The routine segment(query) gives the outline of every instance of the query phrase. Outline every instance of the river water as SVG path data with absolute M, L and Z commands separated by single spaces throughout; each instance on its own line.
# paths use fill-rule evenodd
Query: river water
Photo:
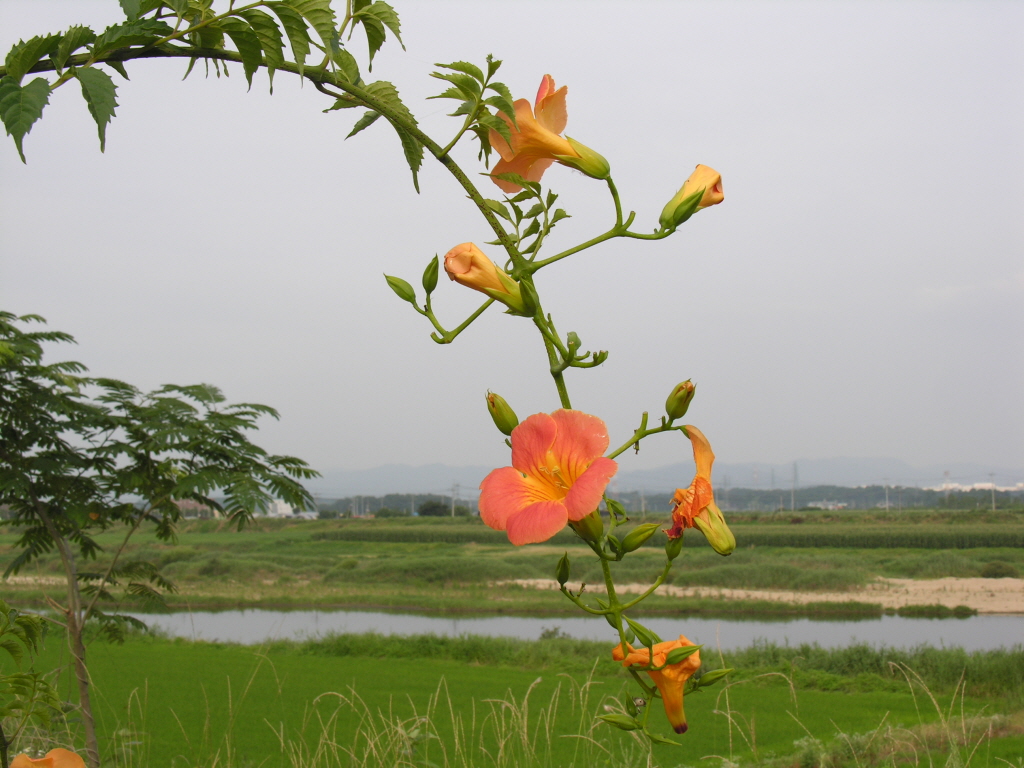
M 272 639 L 310 639 L 330 634 L 375 632 L 388 635 L 434 634 L 444 636 L 476 635 L 509 637 L 532 640 L 554 630 L 574 638 L 611 642 L 611 629 L 603 618 L 493 616 L 489 617 L 449 618 L 410 614 L 340 610 L 324 611 L 303 610 L 283 611 L 254 609 L 246 610 L 179 612 L 163 614 L 135 614 L 138 618 L 172 637 L 256 645 Z M 823 647 L 843 647 L 858 643 L 882 646 L 908 648 L 923 644 L 939 647 L 962 647 L 968 650 L 985 650 L 1024 644 L 1024 616 L 979 615 L 963 619 L 931 619 L 885 616 L 875 619 L 819 621 L 805 618 L 786 620 L 760 620 L 660 617 L 642 619 L 644 623 L 665 639 L 684 634 L 692 641 L 728 650 L 748 647 L 757 640 L 792 645 L 815 642 Z

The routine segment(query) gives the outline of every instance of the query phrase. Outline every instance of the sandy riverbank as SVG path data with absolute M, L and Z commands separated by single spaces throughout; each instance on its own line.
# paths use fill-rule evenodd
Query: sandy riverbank
M 684 587 L 664 585 L 658 589 L 658 594 L 671 597 L 713 598 L 727 600 L 756 600 L 800 604 L 816 602 L 846 602 L 851 601 L 880 604 L 885 608 L 898 608 L 909 605 L 941 605 L 952 608 L 963 604 L 983 614 L 1024 614 L 1024 579 L 1014 578 L 991 579 L 946 577 L 928 580 L 902 579 L 879 579 L 862 589 L 838 592 L 737 589 L 710 587 Z M 535 589 L 559 589 L 556 581 L 545 579 L 522 579 L 508 582 Z M 637 594 L 645 590 L 648 585 L 626 584 L 616 588 L 622 594 Z M 603 592 L 601 585 L 588 585 L 586 591 Z M 570 583 L 569 587 L 575 590 L 579 587 Z

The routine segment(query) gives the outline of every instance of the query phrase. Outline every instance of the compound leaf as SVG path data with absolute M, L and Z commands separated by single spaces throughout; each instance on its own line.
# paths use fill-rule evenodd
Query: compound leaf
M 51 57 L 57 69 L 62 70 L 71 54 L 81 48 L 94 42 L 97 36 L 90 28 L 83 26 L 73 26 L 62 36 L 55 52 Z
M 163 37 L 173 33 L 173 29 L 164 22 L 156 19 L 143 19 L 107 27 L 96 39 L 92 48 L 93 56 L 99 56 L 107 52 L 120 48 L 136 45 L 148 45 Z
M 255 31 L 244 21 L 234 18 L 225 18 L 220 22 L 220 26 L 231 39 L 242 58 L 244 74 L 251 89 L 252 75 L 263 64 L 263 49 L 259 38 Z
M 5 63 L 7 71 L 7 76 L 12 78 L 19 84 L 24 76 L 42 57 L 51 55 L 56 51 L 60 41 L 60 35 L 48 35 L 44 37 L 35 36 L 27 41 L 20 41 L 11 48 L 6 57 Z
M 305 61 L 310 51 L 310 39 L 307 29 L 306 23 L 301 14 L 283 2 L 275 2 L 267 4 L 279 18 L 287 36 L 290 44 L 295 62 L 298 67 L 300 76 L 302 75 Z

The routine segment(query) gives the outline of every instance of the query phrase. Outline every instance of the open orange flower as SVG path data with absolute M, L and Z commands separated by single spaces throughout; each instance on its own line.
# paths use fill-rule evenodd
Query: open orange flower
M 669 721 L 676 733 L 685 733 L 688 728 L 683 705 L 683 690 L 687 681 L 700 667 L 700 652 L 697 651 L 676 664 L 668 666 L 659 671 L 648 671 L 648 674 L 659 690 Z M 628 653 L 624 653 L 621 644 L 613 649 L 612 656 L 617 661 L 621 661 L 625 668 L 634 665 L 659 667 L 665 665 L 668 653 L 675 649 L 696 645 L 681 634 L 678 640 L 657 643 L 653 645 L 653 664 L 650 659 L 652 653 L 646 648 L 635 649 L 627 644 Z
M 684 528 L 697 527 L 704 534 L 710 544 L 719 554 L 728 555 L 735 549 L 735 539 L 714 499 L 711 478 L 712 465 L 715 458 L 708 440 L 696 427 L 687 424 L 685 431 L 691 441 L 697 473 L 689 488 L 676 490 L 672 500 L 672 528 L 666 532 L 671 539 L 682 536 Z
M 594 151 L 572 139 L 561 136 L 567 122 L 566 100 L 567 86 L 556 89 L 552 75 L 544 75 L 533 108 L 526 98 L 514 101 L 515 123 L 501 111 L 497 114 L 508 124 L 511 135 L 511 144 L 494 128 L 489 131 L 489 141 L 501 158 L 492 170 L 492 179 L 498 187 L 509 194 L 521 191 L 521 186 L 493 177 L 505 173 L 515 173 L 530 181 L 539 181 L 548 167 L 556 161 L 576 169 L 595 178 L 607 178 L 610 169 L 606 160 Z
M 547 541 L 571 521 L 579 521 L 597 509 L 609 480 L 617 470 L 616 462 L 602 456 L 609 444 L 607 429 L 602 419 L 574 410 L 560 409 L 551 414 L 534 414 L 523 421 L 511 432 L 512 466 L 495 469 L 482 481 L 479 507 L 482 520 L 493 529 L 507 530 L 511 544 L 520 545 Z
M 85 762 L 80 756 L 73 752 L 62 748 L 56 748 L 49 751 L 44 757 L 35 759 L 30 757 L 26 754 L 20 754 L 14 757 L 10 764 L 10 768 L 85 768 Z

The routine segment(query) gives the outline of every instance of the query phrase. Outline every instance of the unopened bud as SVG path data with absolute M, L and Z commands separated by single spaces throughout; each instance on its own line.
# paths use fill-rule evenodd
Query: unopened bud
M 436 255 L 428 264 L 424 271 L 422 278 L 422 284 L 427 294 L 432 293 L 436 287 L 438 281 L 439 267 L 439 260 Z
M 674 560 L 681 552 L 683 545 L 683 535 L 681 531 L 677 537 L 669 537 L 666 543 L 665 549 L 668 560 Z
M 716 504 L 711 503 L 700 512 L 693 520 L 694 525 L 702 532 L 713 549 L 720 555 L 729 555 L 735 550 L 736 544 L 735 537 L 729 528 L 721 511 Z
M 577 154 L 577 156 L 563 155 L 553 155 L 560 164 L 577 169 L 586 175 L 596 179 L 607 179 L 610 174 L 610 165 L 605 158 L 585 145 L 567 136 L 566 140 Z
M 666 412 L 670 420 L 682 418 L 686 413 L 691 402 L 695 394 L 695 386 L 690 379 L 689 379 L 677 385 L 672 391 L 667 399 L 665 404 Z
M 517 415 L 504 399 L 499 395 L 488 391 L 486 397 L 487 407 L 496 427 L 505 435 L 511 435 L 512 431 L 518 426 L 519 422 Z
M 406 281 L 401 278 L 385 275 L 386 281 L 398 297 L 407 302 L 415 304 L 415 292 L 411 285 Z
M 604 526 L 599 512 L 596 510 L 580 520 L 574 521 L 570 521 L 569 524 L 580 537 L 585 541 L 593 543 L 599 542 L 604 530 Z
M 653 536 L 659 528 L 659 524 L 655 523 L 638 525 L 627 534 L 622 541 L 622 550 L 625 552 L 631 552 L 637 549 Z
M 565 552 L 558 562 L 556 568 L 556 579 L 560 586 L 564 586 L 568 579 L 570 574 L 570 563 L 567 554 Z

